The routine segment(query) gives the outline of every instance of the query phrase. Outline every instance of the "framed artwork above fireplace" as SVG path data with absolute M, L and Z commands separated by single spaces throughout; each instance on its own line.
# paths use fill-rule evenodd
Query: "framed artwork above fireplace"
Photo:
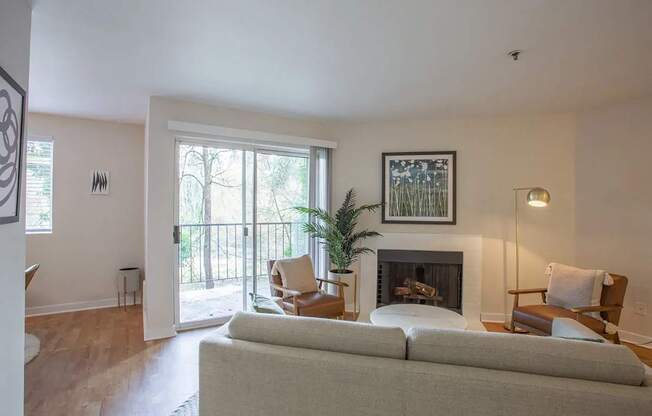
M 382 153 L 382 223 L 431 224 L 456 224 L 456 151 L 433 151 L 431 152 L 414 152 Z

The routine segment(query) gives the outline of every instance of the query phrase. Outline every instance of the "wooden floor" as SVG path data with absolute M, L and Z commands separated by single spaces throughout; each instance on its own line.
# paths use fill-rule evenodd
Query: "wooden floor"
M 166 416 L 181 403 L 197 391 L 198 347 L 199 340 L 215 328 L 183 332 L 177 337 L 159 341 L 143 342 L 142 313 L 140 306 L 134 306 L 125 311 L 117 308 L 113 308 L 28 318 L 26 322 L 26 331 L 37 335 L 41 341 L 41 354 L 25 367 L 25 415 L 71 416 L 80 415 L 147 415 Z
M 144 415 L 166 416 L 183 401 L 197 391 L 198 342 L 209 332 L 215 328 L 182 332 L 176 337 L 164 340 L 143 342 L 142 311 L 138 305 L 126 310 L 113 308 L 28 318 L 26 322 L 27 331 L 36 335 L 41 341 L 41 352 L 37 358 L 26 366 L 25 383 L 25 414 L 29 416 L 44 415 L 50 416 L 103 415 L 139 416 Z M 652 350 L 629 345 L 643 361 L 652 367 Z M 485 327 L 490 331 L 500 332 L 504 331 L 501 324 L 486 323 Z

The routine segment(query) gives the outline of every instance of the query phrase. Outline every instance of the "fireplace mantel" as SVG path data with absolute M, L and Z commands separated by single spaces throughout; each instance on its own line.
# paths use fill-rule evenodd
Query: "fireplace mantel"
M 464 257 L 463 270 L 463 297 L 462 302 L 464 315 L 469 323 L 469 329 L 482 329 L 483 327 L 480 321 L 481 301 L 482 263 L 482 237 L 478 235 L 406 233 L 383 233 L 383 237 L 369 241 L 366 245 L 373 249 L 400 250 L 451 251 L 457 251 L 462 252 Z M 363 256 L 360 266 L 360 321 L 368 321 L 369 315 L 376 305 L 377 281 L 377 254 Z

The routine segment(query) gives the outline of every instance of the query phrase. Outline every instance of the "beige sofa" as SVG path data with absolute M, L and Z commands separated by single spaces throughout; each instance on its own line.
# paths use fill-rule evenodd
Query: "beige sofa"
M 406 336 L 401 329 L 324 319 L 238 313 L 229 323 L 202 341 L 200 347 L 200 375 L 199 408 L 201 416 L 263 415 L 267 416 L 424 415 L 609 415 L 652 416 L 652 388 L 641 363 L 629 349 L 623 346 L 549 337 L 535 337 L 467 331 L 412 329 Z

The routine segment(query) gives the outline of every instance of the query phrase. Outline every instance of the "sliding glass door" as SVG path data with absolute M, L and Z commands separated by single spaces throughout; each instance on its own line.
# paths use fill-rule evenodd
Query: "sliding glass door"
M 257 271 L 258 276 L 256 288 L 257 292 L 265 296 L 270 296 L 270 288 L 268 282 L 268 266 L 269 260 L 300 256 L 309 253 L 309 237 L 302 230 L 302 224 L 308 219 L 303 215 L 298 213 L 293 207 L 309 205 L 309 160 L 308 153 L 294 153 L 264 150 L 257 150 L 256 155 L 256 191 L 255 204 L 256 231 L 255 235 Z
M 175 278 L 175 307 L 177 324 L 180 328 L 213 324 L 228 320 L 236 311 L 246 309 L 250 292 L 269 295 L 267 265 L 269 260 L 308 254 L 308 237 L 301 230 L 301 223 L 307 219 L 296 212 L 292 207 L 309 205 L 309 153 L 300 150 L 292 151 L 207 141 L 178 141 L 176 147 L 177 172 L 175 240 L 177 244 L 177 264 Z

